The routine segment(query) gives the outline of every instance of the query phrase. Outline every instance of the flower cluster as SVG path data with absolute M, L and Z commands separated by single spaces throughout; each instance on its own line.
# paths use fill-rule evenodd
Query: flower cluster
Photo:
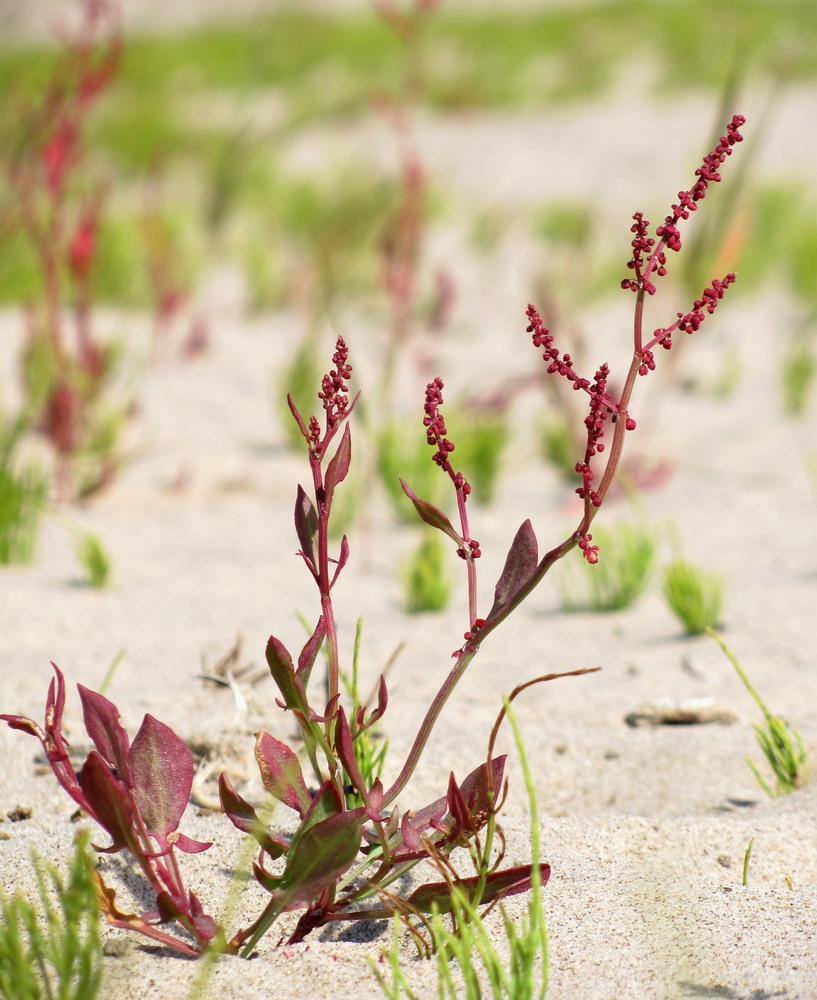
M 345 413 L 349 404 L 347 383 L 351 375 L 352 367 L 348 362 L 348 349 L 342 337 L 338 337 L 336 344 L 336 350 L 332 358 L 332 362 L 336 367 L 323 376 L 321 390 L 318 394 L 318 398 L 322 400 L 324 409 L 326 414 L 327 428 L 334 428 Z
M 601 506 L 601 498 L 592 486 L 593 474 L 590 462 L 593 456 L 604 451 L 605 446 L 601 439 L 604 435 L 605 423 L 614 407 L 607 393 L 607 382 L 609 374 L 609 365 L 604 362 L 595 374 L 594 381 L 589 390 L 590 396 L 590 406 L 588 414 L 584 421 L 587 433 L 587 442 L 584 459 L 576 464 L 576 472 L 582 476 L 582 485 L 576 489 L 576 493 L 583 500 L 587 499 L 595 507 Z
M 684 315 L 678 312 L 678 329 L 690 334 L 698 330 L 705 317 L 705 312 L 711 315 L 715 310 L 718 301 L 722 299 L 727 287 L 736 281 L 735 273 L 730 273 L 721 281 L 714 279 L 711 286 L 703 291 L 701 299 L 695 300 L 692 310 Z
M 461 472 L 454 472 L 448 457 L 455 449 L 455 445 L 447 437 L 447 430 L 443 416 L 439 409 L 443 402 L 442 390 L 445 386 L 441 378 L 437 377 L 426 386 L 423 423 L 426 430 L 427 444 L 437 448 L 432 461 L 448 472 L 458 492 L 466 499 L 471 494 L 471 486 Z
M 593 479 L 591 460 L 594 455 L 604 451 L 605 446 L 602 440 L 608 416 L 617 410 L 606 389 L 609 376 L 609 367 L 606 362 L 596 371 L 593 382 L 576 374 L 570 354 L 561 355 L 553 345 L 554 338 L 543 325 L 540 315 L 533 305 L 529 305 L 526 314 L 529 321 L 527 332 L 531 333 L 534 346 L 538 348 L 544 347 L 543 358 L 549 364 L 547 370 L 548 374 L 559 374 L 571 382 L 574 390 L 585 390 L 590 396 L 590 411 L 584 421 L 587 433 L 587 443 L 583 460 L 575 465 L 576 472 L 582 477 L 582 485 L 575 491 L 581 499 L 588 500 L 595 508 L 600 505 L 601 499 L 592 485 Z M 635 422 L 627 416 L 625 429 L 632 430 L 635 426 Z
M 645 219 L 642 212 L 636 212 L 633 217 L 634 222 L 630 230 L 635 235 L 632 241 L 633 255 L 627 266 L 637 274 L 635 279 L 623 279 L 622 288 L 637 291 L 642 289 L 651 295 L 655 293 L 655 286 L 644 273 L 644 254 L 648 258 L 652 257 L 655 239 L 648 236 L 649 221 Z M 656 272 L 660 277 L 666 273 L 666 256 L 662 248 L 655 254 Z
M 656 229 L 656 234 L 669 249 L 678 252 L 681 248 L 681 240 L 677 225 L 679 221 L 688 219 L 690 212 L 697 208 L 697 203 L 704 198 L 709 184 L 719 182 L 721 178 L 718 168 L 732 152 L 732 147 L 743 139 L 739 129 L 745 122 L 745 117 L 736 114 L 727 126 L 726 135 L 721 136 L 717 147 L 705 157 L 702 166 L 695 171 L 697 179 L 690 191 L 678 192 L 679 203 L 672 206 L 672 214 L 667 216 L 664 223 Z
M 592 534 L 585 533 L 578 542 L 578 546 L 587 562 L 591 564 L 596 564 L 599 559 L 599 546 L 590 544 L 592 540 Z
M 740 130 L 746 120 L 742 115 L 734 115 L 715 149 L 706 156 L 701 166 L 695 172 L 697 179 L 690 190 L 678 192 L 678 203 L 673 205 L 671 213 L 656 230 L 656 236 L 661 240 L 655 250 L 655 239 L 648 237 L 649 223 L 640 212 L 635 213 L 631 231 L 635 234 L 632 242 L 633 254 L 627 266 L 635 272 L 635 278 L 623 279 L 622 288 L 637 292 L 644 291 L 651 295 L 656 291 L 650 277 L 654 271 L 660 277 L 666 273 L 666 259 L 665 248 L 677 252 L 681 249 L 681 239 L 678 223 L 689 218 L 689 213 L 697 209 L 697 203 L 703 199 L 710 183 L 718 183 L 721 179 L 719 167 L 732 152 L 732 147 L 743 140 Z
M 572 382 L 575 390 L 583 389 L 587 391 L 590 387 L 589 380 L 582 378 L 575 372 L 572 357 L 568 353 L 560 357 L 560 352 L 553 345 L 554 337 L 543 324 L 540 315 L 533 305 L 529 304 L 526 312 L 529 322 L 527 332 L 532 334 L 533 345 L 538 348 L 545 347 L 542 356 L 545 361 L 549 363 L 547 370 L 548 374 L 559 374 Z

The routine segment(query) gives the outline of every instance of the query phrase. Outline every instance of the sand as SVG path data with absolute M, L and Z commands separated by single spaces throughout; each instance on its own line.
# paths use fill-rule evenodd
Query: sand
M 745 764 L 747 754 L 760 761 L 752 728 L 760 714 L 719 650 L 709 638 L 686 639 L 660 596 L 658 581 L 634 607 L 616 614 L 561 614 L 557 588 L 549 581 L 487 642 L 447 707 L 402 805 L 420 806 L 443 793 L 451 770 L 461 777 L 480 762 L 503 693 L 540 672 L 600 665 L 602 673 L 536 687 L 518 700 L 518 715 L 537 784 L 543 855 L 553 874 L 542 896 L 550 929 L 551 1000 L 625 1000 L 644 997 L 817 998 L 817 788 L 768 801 Z M 294 728 L 276 707 L 270 680 L 254 685 L 246 711 L 237 713 L 231 694 L 196 677 L 242 638 L 243 661 L 259 666 L 271 631 L 296 649 L 302 634 L 294 612 L 316 615 L 315 593 L 297 556 L 291 513 L 297 483 L 309 475 L 302 457 L 288 450 L 270 400 L 276 374 L 306 324 L 297 312 L 248 317 L 240 279 L 226 266 L 209 274 L 190 310 L 207 318 L 212 348 L 200 358 L 183 358 L 172 346 L 147 370 L 148 319 L 104 312 L 99 327 L 128 342 L 139 413 L 129 432 L 133 457 L 114 484 L 93 503 L 46 517 L 35 563 L 0 572 L 0 710 L 41 716 L 52 658 L 69 679 L 68 729 L 76 747 L 86 745 L 74 683 L 97 686 L 119 650 L 125 653 L 109 690 L 132 734 L 149 711 L 249 781 L 252 731 L 264 727 L 286 739 Z M 659 536 L 661 565 L 671 560 L 675 540 L 687 557 L 725 575 L 724 635 L 770 706 L 801 732 L 813 757 L 817 749 L 817 678 L 812 623 L 817 587 L 817 513 L 807 464 L 814 461 L 814 408 L 798 423 L 783 418 L 775 383 L 779 348 L 798 319 L 797 306 L 780 290 L 728 300 L 677 360 L 638 386 L 631 454 L 669 462 L 663 485 L 641 493 L 634 510 Z M 699 98 L 657 104 L 613 94 L 604 105 L 525 120 L 421 121 L 417 140 L 435 176 L 453 193 L 452 219 L 463 206 L 481 204 L 514 214 L 531 199 L 591 189 L 627 258 L 627 219 L 637 207 L 659 214 L 689 173 L 710 127 L 711 108 Z M 467 624 L 463 581 L 445 613 L 410 617 L 402 611 L 399 564 L 419 536 L 393 517 L 369 483 L 368 522 L 350 530 L 351 559 L 337 587 L 337 613 L 348 656 L 357 616 L 364 616 L 363 686 L 373 682 L 396 645 L 405 644 L 389 679 L 391 703 L 383 725 L 391 743 L 386 775 L 394 775 Z M 400 407 L 420 425 L 423 375 L 429 355 L 454 397 L 536 369 L 537 359 L 523 328 L 533 277 L 560 264 L 544 260 L 519 231 L 496 258 L 468 255 L 463 224 L 440 225 L 428 249 L 428 265 L 446 262 L 459 289 L 452 327 L 442 341 L 420 337 L 399 371 Z M 253 962 L 226 958 L 214 971 L 207 996 L 230 998 L 374 997 L 381 994 L 366 963 L 390 943 L 387 924 L 314 936 L 292 949 L 276 948 L 277 934 L 268 935 Z M 569 492 L 538 455 L 535 425 L 544 397 L 529 394 L 514 405 L 514 431 L 496 503 L 470 515 L 485 556 L 480 567 L 481 607 L 486 609 L 513 531 L 529 515 L 543 547 L 559 542 L 578 520 Z M 73 805 L 35 764 L 35 741 L 1 728 L 0 875 L 4 887 L 31 890 L 30 849 L 56 861 L 71 844 Z M 106 931 L 106 996 L 174 1000 L 187 996 L 198 967 L 117 930 Z M 181 828 L 189 835 L 218 841 L 210 853 L 182 859 L 189 884 L 218 913 L 242 844 L 226 820 L 191 803 Z M 797 174 L 813 180 L 815 140 L 797 125 L 811 95 L 792 93 L 780 105 L 759 160 L 765 178 Z M 630 301 L 574 307 L 590 341 L 590 366 L 607 358 L 618 372 L 626 359 Z M 383 345 L 382 317 L 359 310 L 335 318 L 350 347 L 358 388 L 370 386 Z M 626 715 L 662 700 L 708 699 L 734 723 L 628 727 Z M 73 553 L 72 525 L 95 531 L 111 553 L 115 577 L 103 593 L 84 587 Z M 530 858 L 526 800 L 510 737 L 503 733 L 512 781 L 503 820 L 511 862 Z M 378 125 L 347 133 L 307 136 L 289 153 L 305 169 L 324 151 L 337 160 L 372 148 Z M 435 995 L 435 971 L 403 940 L 404 967 L 420 998 Z M 22 319 L 11 311 L 0 316 L 7 387 Z M 688 306 L 683 291 L 668 281 L 656 300 L 657 322 Z M 710 390 L 726 362 L 738 362 L 741 374 L 733 396 L 720 400 Z M 635 515 L 621 496 L 601 510 L 607 528 Z M 365 469 L 365 431 L 355 425 L 355 458 Z M 747 98 L 747 118 L 763 107 L 763 93 Z M 747 886 L 742 884 L 744 853 L 752 840 Z M 523 896 L 507 906 L 518 917 L 528 904 Z M 501 948 L 501 923 L 496 916 L 488 924 Z M 16 823 L 8 817 L 20 805 L 32 812 Z M 251 919 L 254 902 L 247 900 L 237 923 Z

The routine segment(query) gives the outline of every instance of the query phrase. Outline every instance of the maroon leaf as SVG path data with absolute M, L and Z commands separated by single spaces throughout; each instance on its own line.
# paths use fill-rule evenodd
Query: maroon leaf
M 379 683 L 377 708 L 371 713 L 368 719 L 365 719 L 366 706 L 359 706 L 356 716 L 356 724 L 359 729 L 366 729 L 377 723 L 382 717 L 385 712 L 388 705 L 388 693 L 385 678 L 382 674 Z
M 359 794 L 365 795 L 366 790 L 355 755 L 351 733 L 344 709 L 342 707 L 338 710 L 335 733 L 335 750 L 339 759 L 345 770 L 349 780 Z
M 219 779 L 219 790 L 221 806 L 225 814 L 236 828 L 251 835 L 267 853 L 273 859 L 279 857 L 287 851 L 289 845 L 286 841 L 273 835 L 266 831 L 255 810 L 245 799 L 236 792 L 226 775 L 222 773 Z
M 0 715 L 0 720 L 5 721 L 12 729 L 28 733 L 40 741 L 49 764 L 55 776 L 63 788 L 80 807 L 93 815 L 93 809 L 87 801 L 80 787 L 79 780 L 70 761 L 67 750 L 68 745 L 61 732 L 61 726 L 65 700 L 65 687 L 64 678 L 58 667 L 52 662 L 55 675 L 50 681 L 47 695 L 46 704 L 44 730 L 27 717 L 7 714 Z
M 128 760 L 129 738 L 127 733 L 120 723 L 120 712 L 110 700 L 78 683 L 77 686 L 83 709 L 85 728 L 100 755 L 110 767 L 116 768 L 124 782 L 128 782 Z
M 303 682 L 296 675 L 291 656 L 282 643 L 276 637 L 271 636 L 268 641 L 266 649 L 266 658 L 273 678 L 284 699 L 284 707 L 288 709 L 297 710 L 307 715 L 309 710 Z
M 441 797 L 412 815 L 404 814 L 401 824 L 401 831 L 402 841 L 393 848 L 393 854 L 402 854 L 405 850 L 414 853 L 423 851 L 421 835 L 432 829 L 442 832 L 446 829 L 442 824 L 447 808 L 446 797 Z
M 294 516 L 296 532 L 301 548 L 301 552 L 307 561 L 314 574 L 317 569 L 317 561 L 315 553 L 314 544 L 318 528 L 318 517 L 312 501 L 299 484 L 297 492 Z
M 344 428 L 343 434 L 333 457 L 328 464 L 325 476 L 324 483 L 327 493 L 331 495 L 334 490 L 346 477 L 350 468 L 351 456 L 351 437 L 350 428 L 347 422 Z
M 427 501 L 420 499 L 401 478 L 400 483 L 404 492 L 412 502 L 420 517 L 426 523 L 442 531 L 458 544 L 461 548 L 465 548 L 465 541 L 456 531 L 448 518 L 439 508 Z
M 133 794 L 142 819 L 151 835 L 164 847 L 169 833 L 176 830 L 188 802 L 193 780 L 193 761 L 189 747 L 167 726 L 147 713 L 131 745 L 128 757 L 129 769 L 133 785 Z
M 487 619 L 489 621 L 507 607 L 530 581 L 536 572 L 538 565 L 538 543 L 529 518 L 523 522 L 516 534 L 507 555 L 505 564 L 495 589 L 494 602 Z
M 167 923 L 186 915 L 186 904 L 187 901 L 166 891 L 162 891 L 157 894 L 156 899 L 159 922 L 163 923 Z M 144 913 L 141 916 L 145 919 L 149 919 L 152 914 Z M 179 904 L 185 903 L 184 907 Z
M 450 772 L 449 786 L 446 798 L 449 815 L 453 818 L 455 831 L 476 832 L 473 823 L 470 812 L 460 789 L 457 783 L 453 772 Z
M 472 771 L 463 781 L 460 786 L 460 790 L 472 814 L 485 811 L 494 807 L 501 791 L 507 754 L 504 754 L 492 759 L 491 763 L 490 782 L 487 764 L 483 763 Z
M 326 634 L 325 618 L 321 615 L 312 634 L 300 652 L 296 674 L 305 688 L 308 684 L 311 672 Z
M 215 935 L 218 929 L 216 922 L 212 917 L 205 913 L 197 896 L 191 890 L 189 893 L 189 903 L 188 914 L 200 938 L 205 941 L 210 941 Z
M 357 856 L 361 838 L 361 827 L 365 817 L 365 809 L 361 808 L 332 815 L 312 826 L 293 842 L 287 857 L 286 869 L 275 894 L 284 902 L 283 909 L 289 911 L 304 907 L 316 898 L 348 869 Z
M 287 402 L 290 410 L 304 438 L 308 441 L 310 440 L 309 432 L 305 423 L 293 400 L 292 396 L 288 392 L 287 397 Z
M 341 540 L 339 557 L 336 562 L 336 568 L 330 582 L 330 590 L 334 585 L 340 573 L 348 561 L 350 551 L 347 537 L 344 533 Z
M 22 731 L 34 736 L 44 743 L 45 741 L 45 735 L 40 727 L 29 718 L 17 715 L 7 714 L 0 714 L 0 721 L 6 722 L 12 730 Z
M 95 848 L 103 853 L 114 853 L 129 845 L 131 838 L 133 813 L 126 788 L 113 774 L 110 767 L 96 750 L 92 750 L 86 760 L 79 778 L 80 786 L 94 819 L 103 827 L 112 839 L 112 845 L 107 848 Z
M 213 846 L 213 842 L 204 842 L 193 839 L 182 833 L 175 831 L 169 835 L 168 840 L 171 846 L 176 848 L 187 854 L 195 854 L 204 852 Z
M 480 903 L 485 904 L 527 891 L 532 887 L 532 866 L 526 865 L 491 873 L 486 880 Z M 440 913 L 450 912 L 452 905 L 451 901 L 452 887 L 447 881 L 423 884 L 413 892 L 407 901 L 419 911 L 429 912 L 435 903 Z M 455 880 L 454 884 L 466 897 L 469 901 L 473 901 L 475 891 L 479 882 L 478 876 Z M 549 864 L 539 864 L 540 886 L 545 886 L 549 879 L 551 870 Z
M 281 802 L 297 812 L 302 819 L 311 805 L 311 797 L 306 787 L 299 762 L 294 752 L 285 744 L 271 736 L 268 732 L 262 731 L 256 735 L 255 755 L 265 789 Z

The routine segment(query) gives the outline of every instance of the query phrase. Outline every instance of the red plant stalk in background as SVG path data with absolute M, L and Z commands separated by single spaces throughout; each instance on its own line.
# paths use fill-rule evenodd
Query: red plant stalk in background
M 44 393 L 39 421 L 61 459 L 57 477 L 64 483 L 69 479 L 64 463 L 82 445 L 89 407 L 99 391 L 111 359 L 93 338 L 91 324 L 91 274 L 97 251 L 100 192 L 89 190 L 83 156 L 85 119 L 119 69 L 123 47 L 118 15 L 108 0 L 82 0 L 82 19 L 76 33 L 65 40 L 63 51 L 40 103 L 21 113 L 22 144 L 8 174 L 22 227 L 32 247 L 42 282 L 44 308 L 30 313 L 29 352 L 47 356 L 51 380 Z M 68 344 L 66 336 L 66 284 L 73 304 L 74 344 Z M 30 396 L 41 398 L 43 386 L 26 385 Z
M 479 847 L 481 830 L 491 827 L 503 800 L 505 756 L 492 756 L 499 719 L 489 739 L 488 759 L 459 781 L 450 773 L 446 795 L 415 811 L 391 805 L 409 782 L 443 707 L 484 641 L 533 590 L 553 564 L 577 546 L 591 564 L 600 557 L 589 530 L 616 474 L 625 436 L 636 428 L 628 409 L 635 381 L 655 368 L 654 347 L 669 349 L 675 331 L 695 333 L 735 278 L 732 274 L 713 282 L 687 312 L 646 338 L 642 329 L 644 296 L 655 292 L 654 278 L 666 273 L 667 253 L 682 248 L 678 227 L 720 177 L 718 169 L 740 139 L 744 118 L 735 115 L 716 149 L 705 159 L 693 189 L 683 193 L 653 238 L 640 212 L 634 218 L 630 277 L 622 284 L 636 294 L 633 355 L 621 393 L 611 395 L 608 365 L 601 364 L 591 380 L 576 373 L 570 355 L 561 355 L 534 306 L 527 308 L 528 328 L 551 373 L 566 379 L 589 399 L 584 453 L 576 464 L 583 514 L 575 531 L 541 558 L 531 520 L 524 521 L 513 538 L 487 615 L 478 615 L 476 561 L 481 553 L 468 522 L 469 483 L 450 461 L 455 451 L 442 415 L 443 382 L 437 377 L 427 387 L 423 422 L 435 463 L 450 477 L 456 494 L 459 530 L 443 511 L 402 486 L 422 519 L 451 538 L 467 566 L 469 623 L 451 669 L 429 707 L 401 771 L 389 786 L 365 769 L 359 749 L 389 704 L 385 680 L 381 677 L 375 706 L 359 705 L 348 714 L 341 704 L 339 654 L 332 591 L 350 556 L 346 536 L 331 555 L 329 524 L 335 492 L 349 474 L 352 436 L 348 422 L 359 397 L 349 398 L 350 366 L 346 344 L 340 339 L 318 395 L 323 407 L 323 423 L 314 414 L 305 420 L 289 397 L 289 404 L 307 447 L 313 495 L 298 486 L 294 517 L 300 556 L 319 590 L 320 614 L 296 661 L 276 636 L 269 638 L 265 657 L 282 699 L 277 704 L 297 721 L 311 780 L 306 781 L 297 752 L 265 731 L 256 734 L 255 755 L 266 792 L 297 815 L 297 831 L 288 838 L 273 830 L 222 773 L 219 788 L 223 811 L 237 828 L 253 837 L 260 850 L 252 874 L 270 897 L 261 914 L 226 943 L 194 894 L 185 891 L 173 852 L 207 848 L 177 832 L 193 775 L 188 750 L 171 731 L 148 715 L 131 745 L 118 720 L 118 711 L 105 699 L 80 687 L 87 730 L 95 746 L 78 778 L 71 767 L 60 728 L 64 699 L 62 674 L 49 690 L 45 730 L 20 715 L 0 716 L 7 723 L 40 739 L 56 776 L 71 797 L 111 836 L 110 850 L 128 850 L 135 857 L 157 897 L 157 911 L 139 915 L 120 914 L 107 887 L 100 886 L 110 922 L 132 928 L 189 954 L 198 954 L 214 943 L 248 957 L 264 934 L 283 913 L 301 911 L 288 940 L 295 943 L 326 923 L 342 920 L 371 920 L 451 907 L 451 882 L 424 883 L 403 899 L 394 883 L 423 859 L 439 865 L 457 848 L 467 848 L 477 869 L 477 878 L 460 878 L 452 868 L 454 883 L 476 906 L 529 890 L 536 875 L 529 864 L 504 870 Z M 328 664 L 327 688 L 310 695 L 309 683 L 319 652 L 325 644 Z M 180 924 L 191 940 L 177 939 L 157 926 L 170 920 Z M 563 674 L 530 679 L 516 686 L 514 694 L 534 684 Z M 538 884 L 545 885 L 551 870 L 545 863 L 538 871 Z M 601 454 L 607 459 L 599 479 L 595 468 Z M 379 905 L 366 908 L 375 895 Z

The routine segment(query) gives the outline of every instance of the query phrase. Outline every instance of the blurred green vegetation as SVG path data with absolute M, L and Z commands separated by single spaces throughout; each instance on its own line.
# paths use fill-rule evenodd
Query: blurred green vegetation
M 543 9 L 477 12 L 441 9 L 425 26 L 427 102 L 445 111 L 471 108 L 548 107 L 561 98 L 597 95 L 619 69 L 636 66 L 635 85 L 665 89 L 702 88 L 723 89 L 738 66 L 747 79 L 763 76 L 786 82 L 813 79 L 817 74 L 817 47 L 813 43 L 817 12 L 812 0 L 722 0 L 716 5 L 699 0 L 621 0 Z M 140 159 L 151 144 L 155 153 L 169 153 L 179 137 L 173 113 L 180 99 L 211 90 L 240 94 L 276 89 L 286 93 L 294 121 L 350 113 L 369 107 L 373 92 L 393 93 L 401 84 L 400 42 L 363 2 L 358 12 L 333 15 L 287 9 L 242 24 L 206 26 L 177 36 L 129 37 L 117 97 L 109 101 L 108 137 L 144 142 Z M 47 76 L 49 57 L 44 51 L 21 47 L 0 52 L 0 94 L 23 78 L 31 91 Z M 148 137 L 131 124 L 149 124 Z
M 96 288 L 98 299 L 145 307 L 154 303 L 140 232 L 145 186 L 170 177 L 165 197 L 173 199 L 174 229 L 184 233 L 177 255 L 190 259 L 184 284 L 192 284 L 208 238 L 242 262 L 254 305 L 275 306 L 287 301 L 306 264 L 323 293 L 365 294 L 377 280 L 377 235 L 399 192 L 398 181 L 330 162 L 301 173 L 283 168 L 278 154 L 299 131 L 371 115 L 378 94 L 401 98 L 405 66 L 399 40 L 363 1 L 358 10 L 343 15 L 299 11 L 294 3 L 258 19 L 151 37 L 127 36 L 122 69 L 95 111 L 88 136 L 89 160 L 108 179 L 111 195 Z M 423 25 L 423 104 L 439 113 L 550 111 L 567 101 L 593 98 L 618 81 L 650 93 L 707 89 L 716 100 L 742 81 L 790 84 L 817 78 L 817 7 L 812 0 L 722 0 L 716 6 L 699 0 L 621 0 L 542 9 L 473 11 L 441 9 Z M 797 213 L 788 194 L 768 194 L 756 206 L 763 262 L 744 253 L 742 288 L 769 276 L 765 233 L 774 232 L 792 259 L 783 266 L 795 293 L 817 303 L 817 270 L 811 264 L 817 244 L 813 213 Z M 43 91 L 56 55 L 53 48 L 7 45 L 0 50 L 0 150 L 13 148 L 20 107 Z M 0 303 L 31 299 L 39 291 L 29 252 L 9 223 L 7 196 L 0 185 Z M 532 225 L 544 242 L 576 248 L 593 239 L 593 220 L 581 205 L 545 206 Z M 474 207 L 475 242 L 486 246 L 501 237 L 501 225 Z
M 796 82 L 817 77 L 817 47 L 812 42 L 817 25 L 817 9 L 811 0 L 722 0 L 716 6 L 699 0 L 657 3 L 618 0 L 575 7 L 479 13 L 441 10 L 426 27 L 425 103 L 438 110 L 550 108 L 561 100 L 598 95 L 618 73 L 635 66 L 633 85 L 643 88 L 724 90 L 738 71 L 743 78 Z M 196 98 L 218 93 L 244 101 L 254 94 L 278 93 L 286 102 L 280 127 L 289 128 L 370 109 L 373 93 L 395 94 L 402 83 L 399 41 L 363 3 L 359 13 L 340 16 L 286 10 L 242 24 L 208 26 L 181 34 L 156 37 L 128 37 L 122 69 L 104 107 L 95 137 L 125 171 L 139 172 L 181 153 L 196 154 L 209 144 L 211 127 L 188 119 Z M 5 105 L 11 94 L 34 95 L 47 78 L 52 52 L 18 46 L 0 51 L 0 100 Z M 0 137 L 14 127 L 14 116 L 5 114 Z

